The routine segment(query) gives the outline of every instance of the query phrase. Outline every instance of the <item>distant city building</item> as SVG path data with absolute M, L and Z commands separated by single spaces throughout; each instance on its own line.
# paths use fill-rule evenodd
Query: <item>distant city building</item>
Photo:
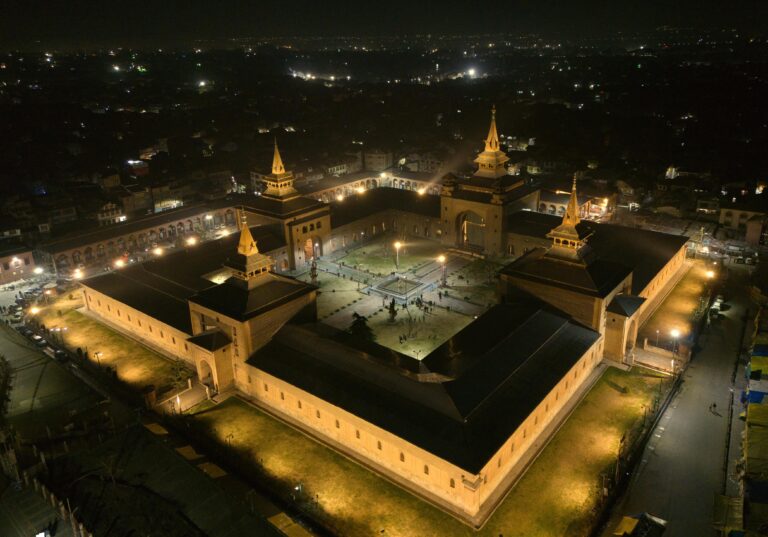
M 16 243 L 8 243 L 4 241 L 0 241 L 0 285 L 8 284 L 26 278 L 33 276 L 35 267 L 34 257 L 30 248 Z
M 390 152 L 378 150 L 369 150 L 364 153 L 364 168 L 366 171 L 379 172 L 385 171 L 393 166 L 394 162 L 393 154 Z

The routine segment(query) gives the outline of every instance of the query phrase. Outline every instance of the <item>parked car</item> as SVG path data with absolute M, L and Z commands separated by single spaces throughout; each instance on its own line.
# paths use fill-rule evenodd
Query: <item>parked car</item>
M 55 350 L 54 353 L 54 358 L 58 361 L 62 363 L 67 361 L 69 360 L 69 356 L 65 351 L 59 350 Z
M 43 348 L 48 346 L 48 342 L 45 339 L 41 338 L 40 339 L 35 341 L 35 344 L 39 347 Z

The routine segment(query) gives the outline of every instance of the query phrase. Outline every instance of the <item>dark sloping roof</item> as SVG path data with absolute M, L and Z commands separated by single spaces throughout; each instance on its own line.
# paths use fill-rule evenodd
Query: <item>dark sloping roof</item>
M 192 291 L 144 270 L 140 265 L 123 270 L 109 273 L 90 278 L 81 282 L 84 287 L 93 289 L 186 333 L 191 335 L 191 324 L 189 310 L 186 298 Z
M 582 221 L 578 226 L 580 234 L 592 234 L 588 241 L 593 256 L 597 259 L 620 264 L 632 268 L 632 294 L 638 295 L 670 260 L 684 247 L 688 240 L 686 236 L 669 234 L 655 231 L 588 221 Z M 546 241 L 546 234 L 562 222 L 562 217 L 528 211 L 521 211 L 510 215 L 507 219 L 508 232 L 528 236 Z
M 324 208 L 326 204 L 310 198 L 300 196 L 284 201 L 269 197 L 259 196 L 250 196 L 243 198 L 237 198 L 248 210 L 276 218 L 284 219 L 303 214 L 303 213 Z
M 420 194 L 416 191 L 388 188 L 376 188 L 346 198 L 342 201 L 333 203 L 331 217 L 332 227 L 335 228 L 378 212 L 395 209 L 412 213 L 420 214 L 429 217 L 440 218 L 440 197 L 427 194 Z
M 237 320 L 244 321 L 315 290 L 314 286 L 294 279 L 272 274 L 264 275 L 267 280 L 250 290 L 236 284 L 233 277 L 222 284 L 204 290 L 190 297 L 189 301 L 205 307 Z
M 188 288 L 193 291 L 199 291 L 212 286 L 212 282 L 202 277 L 221 268 L 225 260 L 236 252 L 240 234 L 234 233 L 216 240 L 198 243 L 194 246 L 176 250 L 169 254 L 143 263 L 146 270 Z M 285 246 L 285 237 L 281 230 L 280 224 L 275 225 L 250 227 L 250 231 L 260 251 L 267 253 L 276 250 Z
M 39 248 L 44 251 L 52 254 L 68 250 L 73 248 L 82 247 L 98 242 L 108 241 L 132 233 L 138 233 L 152 228 L 169 224 L 169 223 L 194 217 L 204 213 L 209 210 L 213 210 L 229 206 L 234 206 L 233 202 L 222 199 L 204 204 L 192 205 L 155 214 L 131 219 L 124 222 L 78 233 L 47 242 Z
M 216 286 L 202 276 L 221 267 L 228 253 L 235 253 L 240 234 L 233 234 L 227 237 L 199 244 L 193 247 L 182 249 L 153 260 L 85 280 L 82 284 L 113 298 L 191 335 L 190 315 L 187 300 L 196 293 Z M 249 229 L 259 246 L 267 251 L 279 248 L 285 244 L 283 235 L 272 226 L 258 226 Z
M 501 272 L 507 275 L 523 278 L 598 297 L 605 297 L 617 287 L 630 273 L 631 269 L 625 265 L 598 258 L 588 263 L 557 258 L 550 256 L 544 248 L 535 248 L 503 268 Z
M 310 327 L 285 325 L 268 344 L 249 358 L 248 363 L 390 432 L 472 473 L 477 473 L 598 338 L 597 333 L 570 320 L 562 313 L 527 295 L 514 303 L 495 306 L 428 356 L 424 361 L 430 375 L 416 375 L 320 334 Z
M 200 347 L 213 352 L 222 348 L 230 344 L 231 340 L 224 332 L 217 328 L 206 331 L 189 338 L 188 341 Z
M 615 296 L 606 309 L 610 312 L 627 317 L 631 317 L 647 299 L 630 295 L 621 294 Z

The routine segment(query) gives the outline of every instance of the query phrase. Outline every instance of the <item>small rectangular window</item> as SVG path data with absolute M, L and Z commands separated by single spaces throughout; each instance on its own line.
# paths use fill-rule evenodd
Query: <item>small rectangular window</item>
M 356 438 L 359 439 L 360 439 L 360 431 L 358 430 L 356 430 Z
M 382 450 L 382 445 L 381 441 L 377 441 L 377 448 L 378 450 Z
M 283 400 L 285 399 L 284 392 L 281 391 L 280 394 L 280 399 Z
M 339 420 L 335 420 L 335 426 L 337 429 L 340 428 L 340 424 Z
M 263 386 L 264 387 L 264 391 L 267 392 L 269 391 L 269 387 L 265 382 Z
M 302 403 L 299 399 L 299 401 L 297 401 L 297 407 L 300 409 L 302 409 Z

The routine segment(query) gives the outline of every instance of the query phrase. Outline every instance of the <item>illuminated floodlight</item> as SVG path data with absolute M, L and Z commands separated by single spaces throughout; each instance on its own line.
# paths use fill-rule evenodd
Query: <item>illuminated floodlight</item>
M 476 71 L 474 68 L 470 68 L 467 72 L 470 77 L 475 77 L 476 75 Z
M 161 247 L 157 247 L 153 249 L 152 252 L 155 256 L 160 256 L 163 254 L 163 250 Z
M 76 269 L 75 269 L 73 273 L 73 277 L 76 279 L 82 279 L 83 275 L 82 269 L 78 268 Z
M 386 178 L 386 174 L 385 172 L 381 172 L 380 174 L 380 178 L 382 179 Z
M 198 242 L 196 237 L 190 237 L 186 239 L 186 244 L 189 246 L 193 246 L 197 244 L 197 242 Z
M 37 275 L 39 275 L 43 273 L 44 271 L 45 270 L 41 267 L 37 267 L 33 269 L 33 273 Z
M 114 266 L 117 268 L 123 268 L 125 265 L 125 261 L 122 259 L 117 259 L 116 261 L 115 259 Z
M 34 306 L 30 308 L 29 313 L 32 315 L 36 315 L 41 311 L 39 307 L 35 306 Z
M 426 192 L 426 188 L 422 187 L 417 190 L 417 193 L 420 195 L 424 195 Z
M 209 214 L 206 214 L 205 217 L 206 220 L 212 220 L 213 218 L 213 216 Z
M 706 276 L 709 280 L 710 279 L 714 278 L 715 274 L 715 272 L 711 270 L 710 270 L 706 272 Z
M 201 88 L 206 87 L 207 83 L 205 80 L 200 80 L 197 85 Z
M 437 259 L 439 263 L 443 264 L 444 262 L 445 264 L 446 259 L 445 255 L 439 255 Z
M 680 331 L 677 329 L 673 329 L 670 331 L 670 335 L 675 339 L 679 338 L 680 334 Z
M 363 194 L 365 192 L 365 188 L 361 186 L 359 187 L 357 187 L 356 190 L 358 194 Z
M 112 68 L 114 72 L 120 72 L 121 70 L 120 66 L 118 65 L 113 65 Z
M 340 194 L 336 196 L 336 200 L 340 202 L 344 200 L 344 196 Z

